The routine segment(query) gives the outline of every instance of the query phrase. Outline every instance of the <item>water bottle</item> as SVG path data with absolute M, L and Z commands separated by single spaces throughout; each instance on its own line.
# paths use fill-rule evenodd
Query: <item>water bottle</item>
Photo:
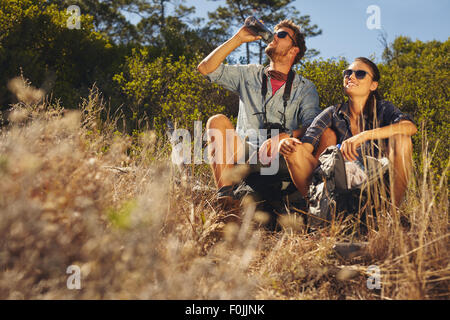
M 273 41 L 274 36 L 273 34 L 263 23 L 253 16 L 250 16 L 246 18 L 244 25 L 253 35 L 257 36 L 261 36 L 263 41 L 267 44 L 268 44 Z
M 363 161 L 361 155 L 357 154 L 359 155 L 355 158 L 357 159 L 353 161 L 355 162 L 357 162 L 360 167 L 364 168 Z M 341 147 L 341 144 L 336 144 L 336 146 L 340 151 Z M 347 162 L 354 162 L 349 160 L 348 160 L 344 160 Z
M 345 168 L 347 181 L 347 188 L 349 189 L 362 185 L 363 182 L 367 180 L 367 176 L 364 171 L 364 166 L 361 158 L 357 156 L 357 160 L 352 161 L 344 159 Z M 337 144 L 336 146 L 340 151 L 341 147 L 341 144 Z

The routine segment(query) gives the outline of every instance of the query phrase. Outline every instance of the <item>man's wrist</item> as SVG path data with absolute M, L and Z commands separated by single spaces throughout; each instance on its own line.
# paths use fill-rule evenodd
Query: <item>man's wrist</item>
M 289 134 L 289 138 L 293 138 L 294 136 L 294 130 L 288 130 L 287 133 Z
M 244 43 L 239 33 L 239 31 L 233 35 L 230 39 L 234 44 L 238 47 Z

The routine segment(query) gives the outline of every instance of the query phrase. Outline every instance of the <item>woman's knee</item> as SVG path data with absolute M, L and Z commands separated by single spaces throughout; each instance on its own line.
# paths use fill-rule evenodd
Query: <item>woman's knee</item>
M 395 135 L 389 139 L 389 144 L 391 145 L 394 152 L 397 155 L 401 154 L 402 155 L 411 154 L 413 148 L 412 141 L 411 137 L 406 135 L 398 134 L 399 135 Z
M 334 130 L 330 129 L 332 128 L 327 128 L 322 134 L 319 141 L 319 144 L 315 153 L 316 158 L 318 158 L 323 151 L 328 147 L 332 145 L 336 145 L 337 143 L 337 136 Z
M 302 145 L 296 145 L 295 147 L 295 151 L 285 156 L 284 156 L 286 161 L 290 163 L 298 163 L 303 161 L 307 158 L 311 156 L 311 155 L 306 148 Z

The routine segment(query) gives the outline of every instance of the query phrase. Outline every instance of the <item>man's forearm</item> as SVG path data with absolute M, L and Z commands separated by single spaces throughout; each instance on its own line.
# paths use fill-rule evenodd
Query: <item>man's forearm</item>
M 201 74 L 206 75 L 216 70 L 219 66 L 227 57 L 230 53 L 242 44 L 240 37 L 236 33 L 234 36 L 218 47 L 212 52 L 198 65 L 197 69 Z

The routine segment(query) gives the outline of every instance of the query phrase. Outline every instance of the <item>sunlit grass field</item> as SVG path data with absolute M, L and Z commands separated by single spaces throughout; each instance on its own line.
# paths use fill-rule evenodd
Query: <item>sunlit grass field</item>
M 23 102 L 16 104 L 8 116 L 9 124 L 1 128 L 0 147 L 0 299 L 448 299 L 450 295 L 448 188 L 445 172 L 437 179 L 429 169 L 433 159 L 433 148 L 423 139 L 423 169 L 416 169 L 408 190 L 406 200 L 398 211 L 384 205 L 377 208 L 378 222 L 363 235 L 348 233 L 353 228 L 350 220 L 339 220 L 317 231 L 308 233 L 300 216 L 295 211 L 280 218 L 281 230 L 273 232 L 263 227 L 267 213 L 257 211 L 252 199 L 245 199 L 239 209 L 230 212 L 216 205 L 213 179 L 206 164 L 188 167 L 190 174 L 186 180 L 170 159 L 170 145 L 150 131 L 130 136 L 117 131 L 117 119 L 100 120 L 106 106 L 99 93 L 94 90 L 80 107 L 81 111 L 63 110 L 56 101 L 31 102 L 38 93 L 31 91 L 23 93 Z M 369 243 L 363 256 L 344 260 L 333 251 L 336 242 L 363 241 Z M 67 268 L 72 265 L 79 266 L 81 272 L 80 289 L 69 289 Z M 380 272 L 380 289 L 368 287 L 372 275 L 368 266 L 377 266 Z

